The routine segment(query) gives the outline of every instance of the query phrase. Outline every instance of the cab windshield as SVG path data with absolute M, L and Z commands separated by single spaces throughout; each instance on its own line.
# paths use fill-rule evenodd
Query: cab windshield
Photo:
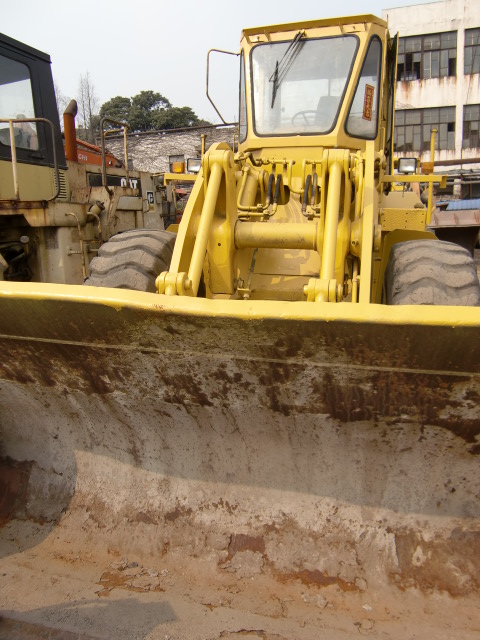
M 254 115 L 254 127 L 257 135 L 271 135 L 316 134 L 327 133 L 333 129 L 351 71 L 358 43 L 357 37 L 353 35 L 307 40 L 300 31 L 292 41 L 261 44 L 254 47 L 251 54 Z

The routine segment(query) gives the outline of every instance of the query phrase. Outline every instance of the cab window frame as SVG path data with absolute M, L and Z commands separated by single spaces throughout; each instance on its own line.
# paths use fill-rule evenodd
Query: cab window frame
M 240 53 L 240 63 L 239 86 L 239 142 L 242 143 L 247 139 L 248 133 L 247 99 L 246 75 L 244 50 L 242 49 Z M 244 129 L 244 135 L 241 134 Z
M 348 88 L 351 80 L 352 74 L 360 45 L 360 37 L 355 33 L 347 33 L 349 34 L 332 35 L 306 38 L 306 42 L 313 42 L 315 41 L 343 39 L 347 38 L 355 40 L 355 46 L 352 52 L 352 58 L 346 76 L 342 92 L 340 96 L 335 115 L 329 130 L 321 130 L 281 132 L 277 133 L 272 132 L 262 133 L 257 130 L 256 121 L 256 108 L 255 99 L 253 93 L 254 80 L 253 75 L 253 55 L 257 48 L 269 45 L 284 44 L 289 45 L 292 40 L 277 40 L 266 42 L 262 42 L 252 47 L 249 54 L 250 70 L 251 102 L 253 127 L 254 135 L 259 138 L 289 138 L 298 136 L 307 137 L 315 137 L 328 135 L 332 133 L 337 126 L 339 118 Z
M 55 140 L 52 141 L 51 129 L 45 122 L 36 123 L 38 146 L 35 150 L 16 146 L 17 162 L 45 166 L 53 168 L 55 164 L 55 154 L 59 169 L 67 168 L 53 81 L 50 56 L 25 44 L 15 40 L 3 34 L 0 34 L 0 56 L 26 66 L 29 72 L 35 118 L 44 118 L 53 123 L 55 131 Z M 11 146 L 4 143 L 0 145 L 0 160 L 11 161 Z

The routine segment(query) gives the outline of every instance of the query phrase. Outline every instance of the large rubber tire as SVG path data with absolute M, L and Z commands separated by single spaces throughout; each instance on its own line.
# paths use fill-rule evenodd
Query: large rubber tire
M 91 286 L 119 288 L 147 292 L 156 292 L 155 280 L 158 275 L 169 268 L 176 236 L 171 232 L 143 229 L 135 229 L 117 234 L 100 247 L 98 254 L 90 263 L 90 275 L 83 284 Z
M 465 249 L 454 243 L 431 240 L 415 240 L 396 244 L 392 248 L 386 271 L 385 279 L 386 299 L 388 305 L 439 305 L 476 306 L 480 305 L 480 287 L 475 264 L 471 254 Z

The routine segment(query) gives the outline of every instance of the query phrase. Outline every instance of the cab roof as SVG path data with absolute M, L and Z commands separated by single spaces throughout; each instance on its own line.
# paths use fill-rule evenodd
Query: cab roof
M 361 23 L 373 23 L 383 27 L 387 28 L 387 22 L 371 14 L 366 14 L 357 16 L 339 17 L 288 23 L 257 27 L 243 29 L 242 33 L 242 37 L 249 37 L 257 35 L 263 35 L 289 31 L 297 31 L 301 29 L 308 29 L 325 27 L 349 25 Z
M 51 59 L 49 55 L 43 52 L 23 43 L 8 36 L 4 34 L 0 33 L 0 44 L 5 44 L 11 49 L 16 49 L 27 54 L 50 63 Z

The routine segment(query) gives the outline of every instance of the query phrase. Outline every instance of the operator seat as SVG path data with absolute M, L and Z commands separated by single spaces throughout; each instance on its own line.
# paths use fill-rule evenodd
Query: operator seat
M 321 129 L 326 131 L 331 129 L 333 125 L 340 101 L 340 96 L 321 96 L 318 103 L 315 118 L 315 125 Z

